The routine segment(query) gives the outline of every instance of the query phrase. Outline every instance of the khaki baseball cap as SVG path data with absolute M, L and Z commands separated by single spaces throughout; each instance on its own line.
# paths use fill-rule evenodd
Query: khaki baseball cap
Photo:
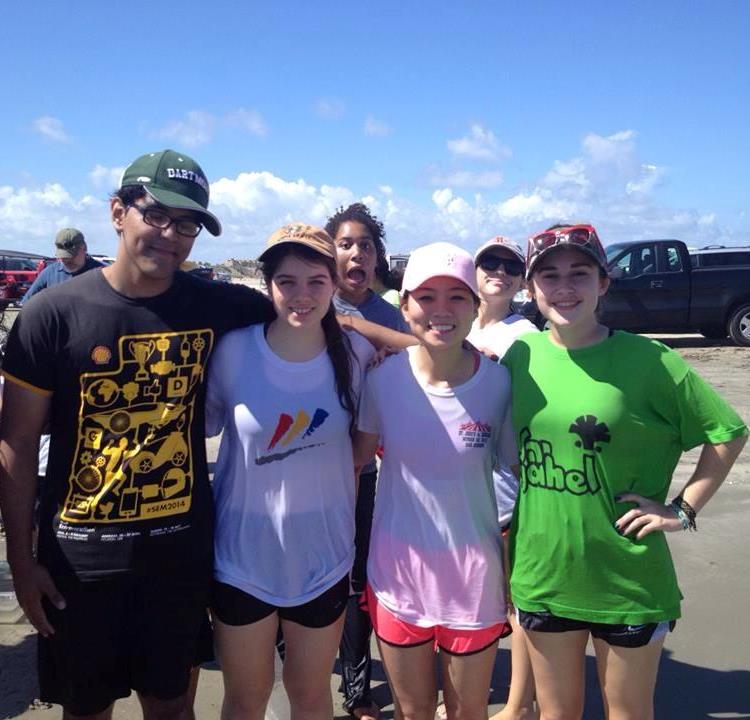
M 270 250 L 282 244 L 297 244 L 306 246 L 331 259 L 335 259 L 335 247 L 332 239 L 324 229 L 307 224 L 294 222 L 286 225 L 273 232 L 266 241 L 266 248 L 257 259 L 262 262 Z
M 212 235 L 217 236 L 221 234 L 221 224 L 214 214 L 208 211 L 209 199 L 209 184 L 204 172 L 195 160 L 184 154 L 169 149 L 158 152 L 149 153 L 139 157 L 124 171 L 119 187 L 142 185 L 155 201 L 168 208 L 194 211 L 201 216 L 201 221 Z
M 75 257 L 80 248 L 85 245 L 85 239 L 83 233 L 79 230 L 75 228 L 63 228 L 57 232 L 54 243 L 55 245 L 55 257 L 63 259 L 69 259 Z

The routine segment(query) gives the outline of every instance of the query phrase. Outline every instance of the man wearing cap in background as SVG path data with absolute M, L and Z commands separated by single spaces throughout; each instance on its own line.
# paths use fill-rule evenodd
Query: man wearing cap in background
M 34 297 L 23 307 L 9 337 L 3 372 L 7 378 L 0 435 L 0 503 L 6 523 L 8 556 L 19 602 L 39 632 L 39 672 L 41 700 L 62 704 L 67 717 L 109 718 L 114 700 L 138 690 L 145 718 L 176 719 L 189 717 L 188 684 L 213 573 L 213 509 L 204 442 L 204 380 L 209 357 L 218 337 L 229 330 L 273 317 L 266 297 L 243 286 L 206 281 L 178 271 L 203 227 L 216 236 L 222 231 L 218 219 L 208 211 L 209 186 L 201 167 L 190 157 L 168 150 L 141 156 L 128 167 L 110 203 L 111 222 L 118 235 L 118 254 L 113 265 L 89 272 Z M 41 498 L 38 557 L 31 546 L 38 437 L 49 416 L 52 437 L 48 470 Z
M 48 265 L 36 278 L 23 297 L 22 303 L 44 289 L 67 281 L 91 269 L 102 266 L 102 264 L 88 255 L 86 242 L 82 232 L 75 228 L 63 228 L 57 232 L 55 239 L 55 255 L 59 262 Z

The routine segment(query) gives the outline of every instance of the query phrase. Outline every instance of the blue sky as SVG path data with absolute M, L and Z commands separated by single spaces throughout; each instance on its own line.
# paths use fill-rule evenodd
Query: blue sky
M 560 220 L 591 220 L 606 242 L 649 237 L 679 237 L 691 244 L 750 244 L 748 194 L 750 83 L 750 3 L 744 2 L 435 2 L 198 2 L 58 3 L 43 1 L 5 6 L 0 35 L 3 82 L 0 88 L 0 247 L 48 252 L 57 227 L 74 224 L 84 231 L 93 252 L 114 253 L 117 240 L 108 223 L 107 198 L 124 166 L 143 153 L 170 146 L 196 157 L 212 181 L 212 208 L 226 224 L 223 237 L 200 236 L 193 255 L 197 258 L 255 257 L 269 232 L 292 218 L 321 224 L 338 205 L 364 199 L 385 222 L 391 250 L 407 250 L 430 240 L 447 239 L 472 249 L 499 232 L 522 242 L 530 233 Z

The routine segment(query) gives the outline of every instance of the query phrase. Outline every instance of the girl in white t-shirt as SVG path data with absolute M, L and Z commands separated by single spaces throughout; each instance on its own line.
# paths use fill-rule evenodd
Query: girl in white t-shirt
M 226 684 L 222 717 L 262 720 L 274 680 L 274 646 L 280 624 L 286 645 L 283 679 L 293 717 L 328 720 L 333 712 L 329 679 L 342 630 L 354 552 L 355 482 L 351 438 L 362 375 L 374 348 L 356 333 L 342 334 L 331 305 L 336 275 L 333 242 L 323 229 L 292 223 L 273 233 L 259 259 L 277 316 L 267 327 L 257 325 L 231 332 L 222 339 L 211 362 L 206 402 L 208 435 L 223 433 L 213 484 L 216 504 L 215 579 L 212 603 L 217 651 Z
M 355 463 L 368 461 L 381 438 L 384 449 L 375 506 L 368 566 L 367 602 L 398 713 L 413 720 L 433 720 L 438 696 L 433 668 L 435 652 L 439 647 L 447 718 L 486 719 L 486 703 L 498 638 L 507 630 L 502 549 L 491 471 L 498 460 L 515 465 L 517 455 L 509 418 L 509 378 L 505 369 L 463 345 L 479 304 L 474 266 L 470 254 L 448 243 L 435 243 L 413 251 L 404 274 L 401 309 L 419 345 L 388 359 L 368 375 L 362 397 L 355 444 Z
M 481 300 L 478 314 L 467 339 L 480 350 L 491 353 L 501 359 L 515 340 L 525 334 L 539 331 L 530 321 L 512 310 L 511 301 L 524 285 L 525 265 L 524 253 L 518 245 L 504 236 L 496 236 L 482 245 L 474 255 L 479 295 Z M 511 681 L 505 707 L 491 720 L 521 720 L 536 717 L 534 705 L 534 681 L 523 629 L 518 624 L 511 606 L 507 617 L 513 629 L 511 640 Z M 518 491 L 518 479 L 509 469 L 500 467 L 493 473 L 500 526 L 506 532 L 510 523 Z

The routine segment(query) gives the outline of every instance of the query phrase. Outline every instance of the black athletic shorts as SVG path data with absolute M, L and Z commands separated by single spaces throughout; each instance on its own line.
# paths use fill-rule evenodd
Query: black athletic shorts
M 330 625 L 338 619 L 345 610 L 349 594 L 349 576 L 345 575 L 340 581 L 317 597 L 301 605 L 289 607 L 276 606 L 265 602 L 231 585 L 214 580 L 211 606 L 216 618 L 226 625 L 239 626 L 251 624 L 277 612 L 281 619 L 289 620 L 309 628 L 321 628 Z
M 676 620 L 636 625 L 620 624 L 607 624 L 576 620 L 556 616 L 548 612 L 528 612 L 517 610 L 519 624 L 526 630 L 549 633 L 582 630 L 588 630 L 594 638 L 600 639 L 612 646 L 635 648 L 645 646 L 659 639 L 675 628 Z
M 205 644 L 207 625 L 206 612 L 210 591 L 210 579 L 163 577 L 125 577 L 84 583 L 76 580 L 55 580 L 66 601 L 66 608 L 61 612 L 45 601 L 45 610 L 56 632 L 49 639 L 39 636 L 38 661 L 41 700 L 62 705 L 72 715 L 88 715 L 103 711 L 117 699 L 128 696 L 133 689 L 143 695 L 165 700 L 177 698 L 187 691 L 191 669 L 206 651 L 200 647 L 201 636 Z

